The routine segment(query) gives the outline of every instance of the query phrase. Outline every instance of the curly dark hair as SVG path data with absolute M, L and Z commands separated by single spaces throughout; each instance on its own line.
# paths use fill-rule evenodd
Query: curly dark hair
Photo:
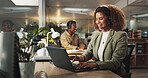
M 1 27 L 2 25 L 2 27 L 5 26 L 11 29 L 13 29 L 14 23 L 10 20 L 7 19 L 7 20 L 2 21 Z
M 98 30 L 98 26 L 96 24 L 96 13 L 99 12 L 100 12 L 107 16 L 110 21 L 111 30 L 112 29 L 116 31 L 120 31 L 123 30 L 124 26 L 125 28 L 125 17 L 123 11 L 117 7 L 113 5 L 103 5 L 105 6 L 100 6 L 95 10 L 94 17 L 94 28 Z

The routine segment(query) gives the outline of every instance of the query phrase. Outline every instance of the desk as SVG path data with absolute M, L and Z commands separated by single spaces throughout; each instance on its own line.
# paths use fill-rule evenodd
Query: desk
M 83 72 L 75 73 L 61 68 L 55 67 L 52 63 L 48 62 L 36 62 L 35 68 L 35 72 L 43 71 L 47 73 L 48 77 L 49 78 L 121 78 L 121 77 L 108 70 L 94 70 Z

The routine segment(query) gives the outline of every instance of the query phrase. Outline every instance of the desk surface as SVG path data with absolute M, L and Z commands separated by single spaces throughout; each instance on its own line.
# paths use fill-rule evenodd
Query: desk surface
M 121 77 L 108 70 L 93 70 L 85 72 L 82 72 L 76 73 L 60 68 L 56 67 L 52 64 L 49 62 L 36 62 L 35 68 L 35 72 L 43 71 L 47 73 L 48 77 L 49 78 L 121 78 Z

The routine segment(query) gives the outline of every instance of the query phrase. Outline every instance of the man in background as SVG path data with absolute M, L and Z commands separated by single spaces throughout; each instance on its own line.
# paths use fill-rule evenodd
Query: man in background
M 10 20 L 5 20 L 3 21 L 2 22 L 1 27 L 1 31 L 6 32 L 12 32 L 13 30 L 14 23 Z
M 81 49 L 85 50 L 83 49 L 86 49 L 85 45 L 81 42 L 78 35 L 76 34 L 75 33 L 77 29 L 76 26 L 76 22 L 71 20 L 72 21 L 68 21 L 67 23 L 67 27 L 68 29 L 61 35 L 60 39 L 62 47 L 63 47 L 68 50 L 76 50 L 77 48 L 77 50 Z

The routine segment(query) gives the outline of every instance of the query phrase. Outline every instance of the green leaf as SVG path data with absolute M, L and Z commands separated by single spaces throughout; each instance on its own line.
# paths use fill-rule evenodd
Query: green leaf
M 44 27 L 40 27 L 42 28 L 39 28 L 38 33 L 44 31 L 48 29 Z
M 33 35 L 35 36 L 38 32 L 38 29 L 36 27 L 33 31 Z

